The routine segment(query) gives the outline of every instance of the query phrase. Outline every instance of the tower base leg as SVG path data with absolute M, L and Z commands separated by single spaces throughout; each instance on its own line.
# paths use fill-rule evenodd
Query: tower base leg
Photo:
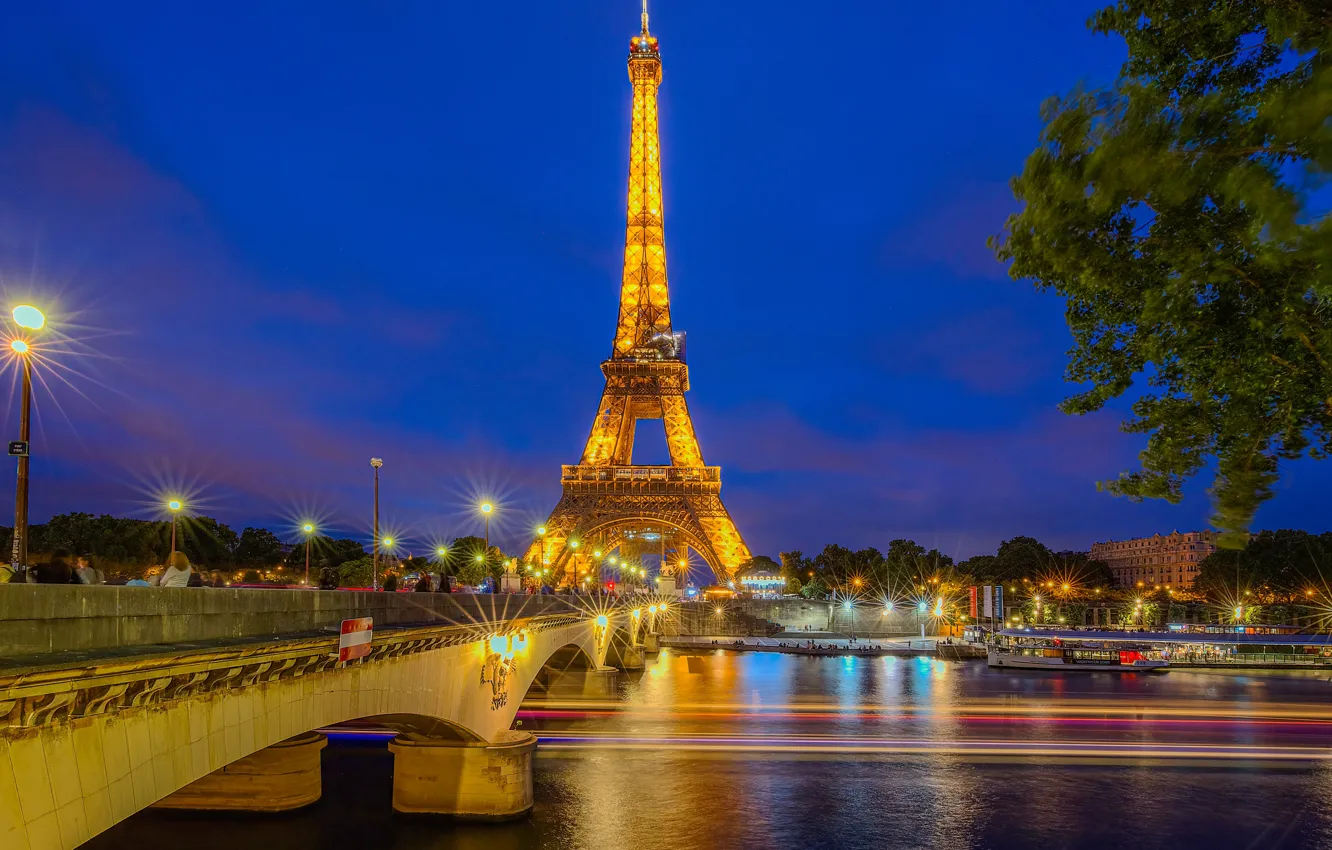
M 393 809 L 403 813 L 448 815 L 466 819 L 497 820 L 515 819 L 527 814 L 533 806 L 532 758 L 538 740 L 531 733 L 508 730 L 494 743 L 431 739 L 416 735 L 398 735 L 388 746 L 394 756 Z

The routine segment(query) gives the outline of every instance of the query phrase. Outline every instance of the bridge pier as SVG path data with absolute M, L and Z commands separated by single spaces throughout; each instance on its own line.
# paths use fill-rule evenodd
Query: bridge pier
M 390 742 L 389 749 L 394 754 L 393 807 L 398 812 L 447 815 L 471 819 L 513 819 L 527 814 L 533 806 L 532 760 L 537 741 L 533 734 L 517 731 L 501 732 L 496 742 L 469 742 L 431 738 L 414 733 L 399 735 Z
M 643 651 L 646 653 L 656 653 L 660 651 L 660 635 L 654 632 L 644 634 L 643 641 Z
M 616 647 L 617 656 L 614 660 L 617 668 L 623 670 L 640 670 L 645 668 L 645 658 L 643 647 L 626 643 Z
M 327 745 L 327 737 L 316 732 L 308 732 L 275 744 L 225 766 L 187 785 L 154 804 L 154 808 L 219 811 L 283 812 L 316 803 L 322 795 L 321 750 Z

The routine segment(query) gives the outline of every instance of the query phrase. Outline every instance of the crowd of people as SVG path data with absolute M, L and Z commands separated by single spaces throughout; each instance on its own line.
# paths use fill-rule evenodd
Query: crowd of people
M 52 551 L 50 559 L 17 572 L 7 565 L 0 565 L 0 583 L 99 585 L 109 584 L 105 573 L 94 565 L 93 556 L 86 554 L 78 556 L 71 565 L 70 553 L 62 548 Z M 208 571 L 194 568 L 184 552 L 177 551 L 171 553 L 162 572 L 122 582 L 127 586 L 192 587 L 226 587 L 228 583 L 220 570 Z

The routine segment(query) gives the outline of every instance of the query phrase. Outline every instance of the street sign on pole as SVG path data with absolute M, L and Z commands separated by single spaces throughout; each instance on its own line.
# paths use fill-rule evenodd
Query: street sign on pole
M 977 586 L 970 586 L 969 591 L 969 616 L 974 621 L 978 615 L 978 609 Z
M 350 660 L 364 657 L 370 653 L 373 636 L 373 618 L 347 619 L 341 622 L 339 645 L 339 662 L 344 663 Z
M 25 457 L 29 456 L 29 442 L 25 440 L 8 441 L 8 455 L 18 457 Z

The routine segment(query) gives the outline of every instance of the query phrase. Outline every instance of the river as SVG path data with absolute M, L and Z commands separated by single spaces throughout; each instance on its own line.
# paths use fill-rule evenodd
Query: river
M 982 662 L 949 662 L 920 658 L 818 658 L 734 652 L 665 650 L 643 672 L 622 676 L 620 699 L 590 703 L 554 695 L 525 703 L 519 721 L 542 738 L 535 769 L 536 807 L 528 819 L 510 824 L 467 824 L 391 813 L 392 759 L 380 738 L 336 737 L 324 752 L 324 798 L 306 810 L 275 816 L 223 816 L 161 811 L 142 812 L 84 845 L 91 850 L 409 850 L 541 848 L 680 850 L 691 848 L 1080 848 L 1332 848 L 1332 686 L 1328 674 L 1174 670 L 1156 674 L 1079 674 L 991 670 Z

